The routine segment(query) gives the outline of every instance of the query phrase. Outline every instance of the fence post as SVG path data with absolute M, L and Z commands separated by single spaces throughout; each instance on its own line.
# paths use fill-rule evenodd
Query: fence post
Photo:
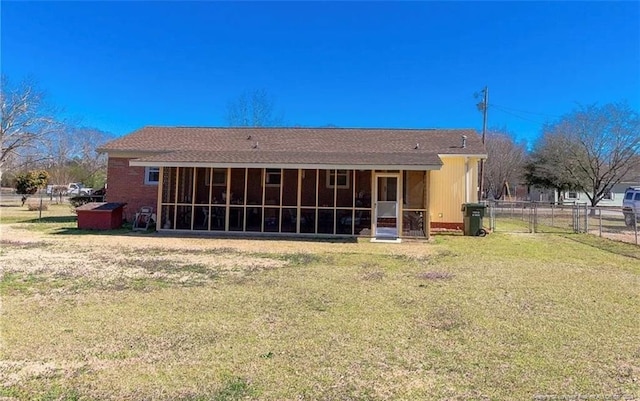
M 574 233 L 580 233 L 580 219 L 581 221 L 580 214 L 580 205 L 574 203 L 572 207 L 572 209 L 573 229 Z
M 637 210 L 634 214 L 634 220 L 633 218 L 634 223 L 635 241 L 636 245 L 639 245 L 638 238 L 638 226 L 637 222 L 639 215 L 640 212 L 638 211 Z
M 602 209 L 599 209 L 598 218 L 599 216 L 599 236 L 602 237 Z
M 589 225 L 589 215 L 590 211 L 589 207 L 587 203 L 585 203 L 585 220 L 584 233 L 588 233 Z
M 491 202 L 489 203 L 490 207 L 490 229 L 493 231 L 495 231 L 495 209 L 497 205 L 497 203 L 495 202 Z
M 554 227 L 554 214 L 555 202 L 553 203 L 551 203 L 551 227 Z

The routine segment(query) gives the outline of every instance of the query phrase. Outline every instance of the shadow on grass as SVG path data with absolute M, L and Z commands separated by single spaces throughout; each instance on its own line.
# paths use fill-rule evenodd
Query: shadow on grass
M 124 235 L 131 236 L 144 236 L 155 233 L 152 231 L 148 231 L 144 232 L 138 231 L 132 231 L 131 227 L 123 227 L 123 228 L 107 230 L 93 230 L 73 228 L 60 228 L 51 234 L 56 235 L 65 235 L 70 236 L 91 235 L 114 236 L 120 236 Z
M 604 238 L 596 237 L 592 235 L 578 234 L 563 234 L 562 237 L 567 239 L 611 253 L 618 255 L 640 260 L 640 246 L 620 241 Z
M 185 239 L 183 238 L 240 240 L 263 241 L 273 241 L 288 240 L 301 242 L 326 243 L 358 243 L 358 237 L 302 237 L 294 235 L 279 235 L 267 233 L 260 235 L 244 233 L 240 233 L 204 232 L 158 232 L 154 230 L 140 231 L 133 231 L 130 223 L 118 229 L 104 230 L 95 230 L 79 229 L 74 227 L 66 228 L 60 228 L 52 234 L 57 235 L 66 235 L 70 236 L 89 235 L 120 236 L 133 236 L 137 237 L 150 235 L 159 237 Z M 71 222 L 76 221 L 72 218 Z
M 321 235 L 317 236 L 301 236 L 297 234 L 288 234 L 284 233 L 280 234 L 272 233 L 253 233 L 239 232 L 235 233 L 229 232 L 202 231 L 194 232 L 173 232 L 164 231 L 160 232 L 156 232 L 157 236 L 175 238 L 208 238 L 215 239 L 238 240 L 267 241 L 272 241 L 287 240 L 303 242 L 324 243 L 358 243 L 358 237 L 342 236 L 333 236 L 329 237 Z
M 21 221 L 23 223 L 39 223 L 49 224 L 72 223 L 78 220 L 76 216 L 50 216 L 48 217 L 37 218 Z

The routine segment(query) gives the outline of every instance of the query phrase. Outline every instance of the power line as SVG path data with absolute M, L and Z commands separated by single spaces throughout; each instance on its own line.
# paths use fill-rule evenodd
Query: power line
M 561 116 L 548 114 L 545 113 L 533 112 L 517 109 L 505 106 L 493 104 L 489 104 L 489 106 L 497 107 L 500 108 L 526 114 L 542 116 L 544 117 L 561 118 Z
M 500 107 L 495 105 L 491 105 L 494 109 L 513 116 L 520 119 L 539 124 L 543 125 L 545 123 L 543 122 L 526 117 L 523 116 L 504 109 Z

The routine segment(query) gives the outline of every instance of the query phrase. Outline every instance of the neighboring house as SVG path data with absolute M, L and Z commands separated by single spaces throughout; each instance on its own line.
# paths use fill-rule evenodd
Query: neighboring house
M 586 192 L 575 190 L 562 191 L 558 196 L 557 190 L 535 188 L 531 187 L 529 193 L 527 200 L 537 202 L 543 202 L 571 204 L 586 204 L 590 205 L 590 201 Z M 603 199 L 598 202 L 598 207 L 616 207 L 621 208 L 622 202 L 626 188 L 633 186 L 640 186 L 638 182 L 623 182 L 615 185 Z
M 551 189 L 543 189 L 531 187 L 529 193 L 528 200 L 532 201 L 549 202 L 556 202 L 590 204 L 589 198 L 586 192 L 573 190 L 569 191 L 563 191 L 559 197 L 555 190 Z M 604 207 L 621 208 L 626 188 L 632 187 L 640 187 L 640 166 L 633 170 L 619 183 L 613 186 L 613 187 L 598 204 L 598 207 Z
M 369 129 L 303 128 L 222 128 L 146 127 L 101 146 L 98 151 L 108 154 L 108 201 L 127 202 L 126 217 L 129 221 L 140 207 L 152 206 L 157 214 L 156 228 L 160 231 L 196 231 L 314 235 L 364 236 L 379 239 L 396 239 L 408 237 L 429 237 L 430 228 L 462 229 L 461 203 L 477 201 L 479 160 L 487 157 L 477 131 L 469 129 Z
M 640 187 L 640 177 L 634 180 L 631 176 L 629 179 L 615 185 L 610 192 L 606 194 L 604 198 L 598 203 L 597 207 L 610 207 L 621 208 L 626 189 L 630 187 Z M 586 192 L 572 191 L 567 191 L 563 194 L 565 201 L 591 204 Z
M 640 162 L 637 162 L 635 168 L 631 170 L 621 182 L 613 187 L 611 192 L 603 200 L 599 202 L 598 206 L 622 207 L 622 204 L 626 189 L 630 187 L 640 187 Z M 586 194 L 582 194 L 585 198 L 586 198 Z
M 606 194 L 603 199 L 598 202 L 597 207 L 616 207 L 621 208 L 624 195 L 625 189 L 631 185 L 627 183 L 619 183 L 614 186 L 611 191 Z M 587 193 L 580 191 L 564 191 L 562 195 L 563 202 L 568 203 L 577 203 L 590 205 L 590 201 Z

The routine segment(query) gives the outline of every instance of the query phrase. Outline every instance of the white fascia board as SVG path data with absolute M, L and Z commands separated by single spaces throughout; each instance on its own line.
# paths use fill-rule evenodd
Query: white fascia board
M 218 163 L 196 162 L 159 162 L 130 160 L 130 166 L 143 167 L 193 167 L 216 168 L 271 168 L 294 169 L 322 169 L 367 170 L 412 170 L 416 171 L 435 170 L 440 170 L 443 165 L 346 165 L 324 164 L 288 164 L 276 163 L 272 164 L 262 163 Z
M 139 158 L 151 156 L 166 153 L 168 152 L 146 151 L 123 151 L 117 150 L 119 151 L 97 149 L 97 152 L 102 153 L 106 153 L 109 158 Z
M 487 159 L 489 155 L 485 154 L 439 154 L 437 155 L 441 158 L 454 157 L 476 158 L 483 159 Z

